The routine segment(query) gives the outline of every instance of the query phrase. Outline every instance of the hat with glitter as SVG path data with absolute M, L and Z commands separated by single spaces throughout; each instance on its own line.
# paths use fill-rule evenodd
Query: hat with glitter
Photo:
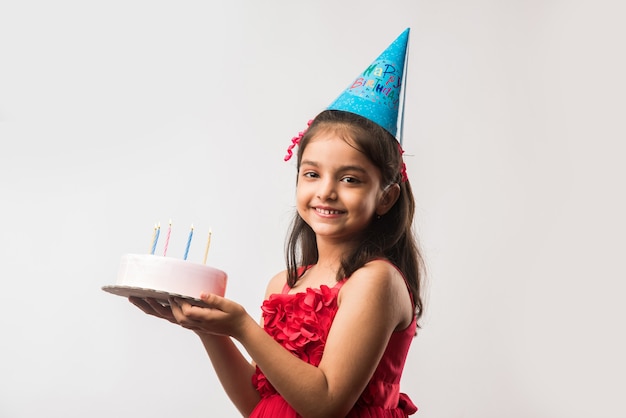
M 342 110 L 360 115 L 376 123 L 385 129 L 401 143 L 404 100 L 404 92 L 403 87 L 405 68 L 407 62 L 408 42 L 410 29 L 408 27 L 367 68 L 357 76 L 353 83 L 327 108 L 331 110 Z
M 386 130 L 397 139 L 401 149 L 405 93 L 404 82 L 408 53 L 408 43 L 410 28 L 407 28 L 357 77 L 326 110 L 339 110 L 353 113 L 369 119 Z M 293 156 L 293 150 L 299 143 L 306 131 L 305 129 L 292 138 L 284 158 L 286 162 Z M 314 121 L 310 120 L 309 125 Z

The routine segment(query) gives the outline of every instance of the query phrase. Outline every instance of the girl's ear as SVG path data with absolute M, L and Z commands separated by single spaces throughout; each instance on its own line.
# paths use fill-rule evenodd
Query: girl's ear
M 393 206 L 399 197 L 400 193 L 400 187 L 398 183 L 393 183 L 384 190 L 379 202 L 376 208 L 376 215 L 381 216 L 387 213 Z

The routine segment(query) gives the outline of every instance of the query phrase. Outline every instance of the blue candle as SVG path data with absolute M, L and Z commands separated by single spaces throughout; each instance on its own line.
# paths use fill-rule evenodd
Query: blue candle
M 189 249 L 193 234 L 193 225 L 192 223 L 191 228 L 188 238 L 186 248 L 184 255 L 184 260 L 187 260 Z
M 153 243 L 151 251 L 151 254 L 154 255 L 156 248 L 157 243 L 160 233 L 160 222 L 157 227 L 156 225 L 156 233 L 154 236 Z

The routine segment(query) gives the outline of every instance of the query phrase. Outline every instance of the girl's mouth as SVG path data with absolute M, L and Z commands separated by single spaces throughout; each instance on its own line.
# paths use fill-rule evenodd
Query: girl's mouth
M 343 211 L 335 210 L 331 209 L 315 208 L 316 212 L 317 212 L 324 215 L 337 215 L 343 213 Z

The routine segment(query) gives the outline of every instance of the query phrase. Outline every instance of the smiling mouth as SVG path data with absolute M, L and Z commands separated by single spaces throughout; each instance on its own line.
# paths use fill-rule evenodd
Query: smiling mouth
M 315 207 L 316 212 L 325 215 L 337 215 L 343 213 L 343 211 L 326 209 L 316 208 Z

